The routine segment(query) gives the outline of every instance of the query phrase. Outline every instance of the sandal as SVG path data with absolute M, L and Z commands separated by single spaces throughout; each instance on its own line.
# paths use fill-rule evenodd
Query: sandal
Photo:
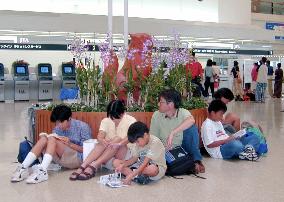
M 87 173 L 89 172 L 84 171 L 80 174 L 78 175 L 77 180 L 82 180 L 82 181 L 91 179 L 92 178 L 96 175 L 96 171 L 97 169 L 91 165 L 89 165 L 85 168 L 90 168 L 92 171 L 92 173 Z
M 85 167 L 80 166 L 79 169 L 81 169 L 81 172 L 79 173 L 75 171 L 76 172 L 73 172 L 69 178 L 69 180 L 73 181 L 77 180 L 79 175 L 83 173 L 85 169 Z

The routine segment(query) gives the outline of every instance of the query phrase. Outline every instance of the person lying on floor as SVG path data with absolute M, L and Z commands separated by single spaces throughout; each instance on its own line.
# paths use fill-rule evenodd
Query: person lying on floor
M 237 135 L 236 134 L 229 136 L 226 133 L 221 122 L 223 116 L 227 109 L 226 104 L 220 100 L 213 100 L 210 104 L 208 108 L 208 117 L 203 123 L 201 129 L 201 133 L 203 142 L 206 150 L 212 158 L 227 159 L 231 159 L 236 158 L 253 161 L 258 160 L 259 156 L 256 151 L 258 151 L 260 144 L 260 138 L 256 135 L 252 133 L 249 135 L 245 134 Z
M 72 180 L 88 180 L 95 176 L 97 169 L 101 167 L 102 164 L 108 164 L 112 165 L 112 161 L 114 157 L 118 159 L 126 159 L 130 158 L 130 149 L 129 151 L 128 146 L 127 132 L 129 127 L 132 123 L 136 122 L 135 118 L 127 114 L 124 104 L 121 100 L 113 100 L 108 104 L 107 109 L 107 118 L 104 118 L 101 122 L 98 135 L 97 137 L 98 143 L 78 169 L 72 173 L 69 179 Z M 111 166 L 107 168 L 112 169 Z
M 71 169 L 78 168 L 82 162 L 83 142 L 91 138 L 91 130 L 87 123 L 77 120 L 71 118 L 72 114 L 71 110 L 68 106 L 60 105 L 55 107 L 52 111 L 50 118 L 51 122 L 55 122 L 56 126 L 53 130 L 54 135 L 42 135 L 38 141 L 32 149 L 28 154 L 21 165 L 20 164 L 13 174 L 11 178 L 11 182 L 17 182 L 21 181 L 25 179 L 27 183 L 34 184 L 42 182 L 48 180 L 48 176 L 47 169 L 50 164 L 52 160 L 57 163 L 63 167 Z M 33 165 L 33 172 L 30 176 L 28 169 L 32 164 L 42 153 L 44 153 L 42 163 L 38 165 Z
M 146 184 L 152 181 L 156 181 L 162 178 L 165 174 L 167 168 L 166 164 L 165 155 L 165 149 L 163 144 L 160 139 L 150 134 L 148 127 L 144 123 L 140 122 L 135 122 L 129 127 L 128 134 L 128 138 L 129 142 L 136 144 L 133 150 L 133 157 L 128 160 L 123 160 L 115 159 L 113 163 L 116 171 L 120 172 L 126 176 L 126 177 L 123 181 L 124 184 L 130 184 L 132 180 L 136 181 L 140 184 Z

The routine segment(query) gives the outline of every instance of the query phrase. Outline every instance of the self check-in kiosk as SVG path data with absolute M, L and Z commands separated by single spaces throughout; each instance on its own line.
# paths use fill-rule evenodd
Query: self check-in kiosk
M 4 89 L 5 91 L 4 87 L 4 83 L 5 85 L 4 80 L 4 66 L 1 62 L 0 65 L 0 101 L 4 101 L 4 91 L 5 93 Z
M 13 68 L 14 72 L 15 91 L 15 101 L 18 101 L 29 100 L 29 74 L 28 65 L 26 64 L 15 64 Z
M 39 64 L 38 65 L 37 71 L 38 75 L 38 97 L 39 95 L 38 100 L 52 100 L 53 98 L 53 81 L 52 72 L 52 68 L 51 64 L 47 63 L 41 63 Z
M 65 88 L 71 88 L 76 87 L 76 73 L 74 65 L 71 63 L 63 63 L 62 66 L 62 87 Z

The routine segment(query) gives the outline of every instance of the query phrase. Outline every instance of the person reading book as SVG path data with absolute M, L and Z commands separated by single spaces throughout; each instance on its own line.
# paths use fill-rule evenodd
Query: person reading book
M 86 140 L 91 138 L 91 130 L 89 126 L 85 123 L 81 121 L 72 119 L 71 117 L 72 113 L 70 107 L 63 105 L 57 105 L 52 111 L 50 118 L 51 122 L 55 122 L 56 126 L 53 130 L 52 134 L 41 133 L 40 138 L 33 148 L 28 154 L 22 164 L 18 166 L 16 170 L 13 174 L 11 178 L 11 182 L 19 182 L 25 179 L 27 183 L 34 184 L 42 182 L 48 180 L 48 176 L 47 169 L 53 159 L 53 161 L 66 168 L 72 169 L 80 167 L 83 157 L 83 142 Z M 28 169 L 30 166 L 42 153 L 44 153 L 43 158 L 41 164 L 35 165 L 33 167 L 33 172 L 30 176 Z
M 230 136 L 227 135 L 221 122 L 223 116 L 227 109 L 226 104 L 220 100 L 214 100 L 209 104 L 208 111 L 208 117 L 203 123 L 201 129 L 201 133 L 203 142 L 206 150 L 212 158 L 226 159 L 239 158 L 239 159 L 255 161 L 259 158 L 257 152 L 260 145 L 260 140 L 258 136 L 254 135 L 247 135 L 245 130 L 238 131 L 238 132 Z

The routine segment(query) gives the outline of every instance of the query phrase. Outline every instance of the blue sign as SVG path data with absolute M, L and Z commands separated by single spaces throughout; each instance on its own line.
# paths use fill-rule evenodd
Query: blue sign
M 276 27 L 283 27 L 284 29 L 284 23 L 280 23 L 270 22 L 266 22 L 266 29 L 269 30 L 275 30 Z

